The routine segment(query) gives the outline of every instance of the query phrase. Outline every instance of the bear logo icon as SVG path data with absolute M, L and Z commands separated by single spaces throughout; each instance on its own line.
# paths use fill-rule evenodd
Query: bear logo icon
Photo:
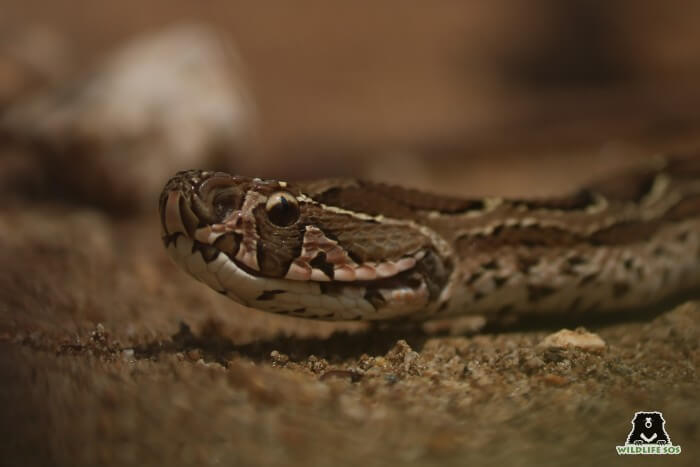
M 651 412 L 636 412 L 632 422 L 633 427 L 628 436 L 625 445 L 635 444 L 656 444 L 661 445 L 668 444 L 672 444 L 670 438 L 665 430 L 665 421 L 661 412 L 655 411 Z

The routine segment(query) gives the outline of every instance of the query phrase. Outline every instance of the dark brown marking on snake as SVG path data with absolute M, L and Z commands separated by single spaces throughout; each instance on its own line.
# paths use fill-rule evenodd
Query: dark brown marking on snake
M 630 258 L 628 258 L 623 261 L 623 267 L 628 271 L 633 269 L 634 265 L 634 260 Z
M 384 298 L 378 290 L 374 288 L 367 288 L 367 289 L 364 295 L 364 299 L 366 300 L 374 306 L 375 310 L 377 310 L 382 307 L 387 303 Z
M 598 278 L 598 273 L 591 273 L 582 277 L 580 281 L 579 280 L 579 285 L 582 286 L 588 285 L 593 282 Z
M 566 259 L 568 265 L 572 267 L 574 267 L 582 265 L 587 263 L 588 261 L 584 258 L 580 256 L 574 255 L 575 256 L 571 256 Z
M 363 261 L 361 257 L 356 254 L 356 253 L 352 251 L 346 250 L 346 252 L 352 261 L 353 261 L 358 264 L 362 264 Z
M 159 217 L 161 226 L 163 232 L 168 233 L 166 226 L 166 217 L 165 215 L 168 196 L 168 192 L 165 188 L 161 193 L 159 199 Z M 164 242 L 166 237 L 163 237 Z M 167 183 L 166 186 L 167 188 Z
M 573 255 L 566 258 L 566 262 L 562 265 L 561 272 L 564 274 L 572 276 L 578 276 L 578 271 L 575 269 L 579 266 L 587 264 L 588 260 L 583 257 L 577 255 Z
M 663 246 L 659 245 L 654 248 L 651 253 L 655 256 L 659 257 L 663 257 L 667 255 L 668 253 L 666 249 Z
M 446 301 L 441 303 L 438 309 L 437 308 L 437 313 L 443 312 L 444 311 L 448 309 L 449 304 L 449 300 Z
M 587 240 L 584 236 L 561 228 L 553 227 L 527 226 L 512 226 L 494 230 L 490 233 L 469 233 L 461 235 L 456 241 L 456 248 L 460 256 L 467 257 L 475 253 L 480 254 L 497 251 L 507 246 L 536 248 L 537 247 L 562 247 L 585 244 Z
M 620 298 L 625 295 L 630 291 L 630 286 L 628 283 L 622 282 L 617 282 L 613 283 L 613 297 L 618 298 Z
M 266 290 L 256 298 L 257 301 L 261 301 L 270 300 L 274 299 L 275 296 L 279 294 L 285 293 L 285 291 L 283 290 L 279 290 L 275 289 L 273 290 Z
M 512 304 L 506 304 L 499 308 L 497 312 L 498 315 L 502 317 L 512 312 L 515 308 L 516 307 Z
M 419 288 L 422 283 L 422 279 L 419 277 L 414 276 L 410 276 L 410 277 L 405 278 L 405 284 L 409 286 L 411 288 Z
M 650 237 L 654 235 L 661 225 L 661 222 L 649 222 L 631 221 L 614 225 L 597 231 L 591 234 L 590 239 L 590 244 L 595 245 L 617 245 L 639 243 L 647 241 Z
M 503 277 L 497 276 L 493 278 L 494 287 L 497 289 L 501 287 L 507 282 L 509 278 L 507 277 Z
M 204 261 L 208 263 L 212 261 L 217 258 L 220 252 L 218 249 L 212 246 L 199 243 L 198 241 L 193 243 L 198 244 L 198 248 Z
M 518 268 L 523 274 L 528 274 L 532 268 L 537 266 L 541 260 L 539 258 L 532 256 L 519 256 L 517 259 L 518 264 Z
M 476 291 L 473 296 L 473 301 L 479 301 L 484 298 L 485 298 L 486 295 L 482 292 L 478 291 Z
M 321 270 L 330 280 L 334 279 L 334 268 L 333 264 L 329 263 L 326 256 L 325 252 L 321 252 L 313 259 L 309 263 L 312 267 Z
M 481 263 L 481 267 L 486 270 L 494 270 L 498 269 L 499 265 L 497 260 L 491 260 L 487 262 L 482 264 Z
M 340 240 L 336 234 L 333 231 L 329 230 L 324 230 L 320 228 L 312 223 L 305 225 L 310 225 L 319 228 L 322 232 L 325 237 L 336 242 L 340 242 Z M 316 219 L 307 219 L 305 220 L 309 221 L 311 220 L 316 221 Z M 302 206 L 306 206 L 306 204 L 302 202 Z
M 700 195 L 690 195 L 680 201 L 668 211 L 664 214 L 664 219 L 672 221 L 678 221 L 699 215 L 700 213 Z
M 343 180 L 341 185 L 328 188 L 310 194 L 313 199 L 328 206 L 335 206 L 354 211 L 363 212 L 373 216 L 390 212 L 393 218 L 415 218 L 420 216 L 421 212 L 434 211 L 447 215 L 457 215 L 475 211 L 482 211 L 485 207 L 485 202 L 481 199 L 465 199 L 443 196 L 412 189 L 360 180 Z
M 536 302 L 547 297 L 551 295 L 557 291 L 557 289 L 548 286 L 532 285 L 527 285 L 528 293 L 528 302 Z
M 526 208 L 530 210 L 548 210 L 571 211 L 583 210 L 587 207 L 593 205 L 596 201 L 590 190 L 583 189 L 571 195 L 548 199 L 535 199 L 515 200 L 511 201 L 513 206 Z
M 686 230 L 681 232 L 676 235 L 676 240 L 681 243 L 685 243 L 688 239 L 690 234 L 690 232 Z
M 465 282 L 466 285 L 471 285 L 477 281 L 478 279 L 482 277 L 483 273 L 478 271 L 473 273 L 472 273 Z
M 700 214 L 700 195 L 696 199 L 688 198 L 681 201 L 665 215 L 652 220 L 646 221 L 633 220 L 619 223 L 594 231 L 589 235 L 585 235 L 557 227 L 526 226 L 515 226 L 495 228 L 490 233 L 469 233 L 459 236 L 456 240 L 457 251 L 460 256 L 467 257 L 477 252 L 482 254 L 497 251 L 506 246 L 512 246 L 532 248 L 543 247 L 557 247 L 564 248 L 580 245 L 603 246 L 609 245 L 613 246 L 645 243 L 670 221 L 678 221 Z
M 356 263 L 361 264 L 367 262 L 381 262 L 389 260 L 395 260 L 431 246 L 431 240 L 424 234 L 409 226 L 356 218 L 348 214 L 340 214 L 332 212 L 322 206 L 310 204 L 303 207 L 300 220 L 305 225 L 310 225 L 321 230 L 326 237 L 338 243 L 351 257 Z
M 173 233 L 175 234 L 171 234 L 163 236 L 162 239 L 163 243 L 166 248 L 170 246 L 171 243 L 176 243 L 176 240 L 179 235 L 182 235 L 179 233 Z
M 424 282 L 427 287 L 430 295 L 431 300 L 436 299 L 444 288 L 448 281 L 453 269 L 453 263 L 449 258 L 443 260 L 434 250 L 430 249 L 425 252 L 424 257 L 419 260 L 413 270 L 410 270 L 403 273 L 407 278 L 407 284 L 413 288 L 419 288 Z
M 227 254 L 233 257 L 237 254 L 242 238 L 241 234 L 235 233 L 228 233 L 218 237 L 213 244 L 214 247 Z
M 300 307 L 302 308 L 298 308 L 291 311 L 293 313 L 302 313 L 306 312 L 306 308 L 304 307 Z

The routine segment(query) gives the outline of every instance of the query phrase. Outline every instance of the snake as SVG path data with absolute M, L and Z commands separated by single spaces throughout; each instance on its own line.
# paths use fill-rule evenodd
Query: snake
M 189 275 L 229 298 L 249 308 L 291 316 L 323 320 L 422 320 L 468 315 L 504 318 L 538 314 L 633 310 L 700 287 L 700 158 L 657 157 L 646 163 L 601 177 L 559 196 L 532 198 L 470 197 L 443 196 L 409 188 L 352 178 L 327 178 L 302 183 L 248 177 L 210 170 L 180 171 L 167 182 L 159 198 L 161 238 L 171 258 Z

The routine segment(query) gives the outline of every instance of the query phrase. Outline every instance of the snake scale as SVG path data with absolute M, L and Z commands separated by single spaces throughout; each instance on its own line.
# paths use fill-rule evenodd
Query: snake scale
M 174 261 L 193 277 L 239 303 L 257 309 L 299 317 L 332 320 L 428 319 L 468 314 L 496 317 L 534 313 L 558 313 L 634 309 L 700 286 L 700 158 L 667 158 L 601 179 L 561 197 L 534 199 L 506 199 L 494 197 L 465 199 L 435 195 L 415 190 L 354 179 L 327 179 L 303 183 L 291 183 L 198 170 L 180 172 L 167 182 L 159 201 L 163 242 Z

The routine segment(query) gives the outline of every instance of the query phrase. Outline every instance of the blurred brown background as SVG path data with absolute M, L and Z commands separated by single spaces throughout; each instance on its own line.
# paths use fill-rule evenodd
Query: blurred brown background
M 541 152 L 576 146 L 596 151 L 608 143 L 678 142 L 696 127 L 699 113 L 700 31 L 695 20 L 700 12 L 699 3 L 688 0 L 659 3 L 654 1 L 560 2 L 555 0 L 472 2 L 449 1 L 429 6 L 421 2 L 378 1 L 340 4 L 317 1 L 283 2 L 210 1 L 205 3 L 157 0 L 100 3 L 74 0 L 53 1 L 5 1 L 0 16 L 0 25 L 6 33 L 30 25 L 46 25 L 66 36 L 75 66 L 84 69 L 124 40 L 162 26 L 194 21 L 212 25 L 230 37 L 239 49 L 260 115 L 260 149 L 267 157 L 280 158 L 286 171 L 291 157 L 313 158 L 319 153 L 341 159 L 350 152 L 367 158 L 381 151 L 409 150 L 440 157 L 462 157 L 534 149 Z

